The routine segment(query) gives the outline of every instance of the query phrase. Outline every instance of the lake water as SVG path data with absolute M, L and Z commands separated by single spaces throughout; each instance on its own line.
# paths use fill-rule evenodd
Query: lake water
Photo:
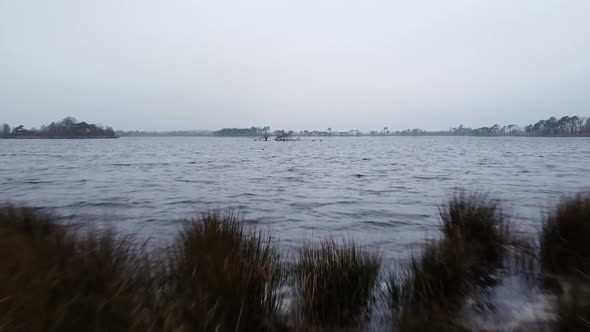
M 457 189 L 479 190 L 503 201 L 507 213 L 513 216 L 519 230 L 532 233 L 539 229 L 542 210 L 551 206 L 563 195 L 590 191 L 590 138 L 456 137 L 400 137 L 310 138 L 289 142 L 261 142 L 246 138 L 124 138 L 113 140 L 0 140 L 0 200 L 40 207 L 55 208 L 57 213 L 77 217 L 84 222 L 114 225 L 121 231 L 156 240 L 166 240 L 178 230 L 183 220 L 207 211 L 232 209 L 243 213 L 248 222 L 269 230 L 280 240 L 281 248 L 287 252 L 302 241 L 334 236 L 352 238 L 382 252 L 386 260 L 401 257 L 413 252 L 418 244 L 436 235 L 436 208 Z

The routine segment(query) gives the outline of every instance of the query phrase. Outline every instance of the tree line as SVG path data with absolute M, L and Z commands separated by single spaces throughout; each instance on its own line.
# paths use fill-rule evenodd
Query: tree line
M 214 135 L 219 136 L 248 136 L 252 137 L 260 135 L 259 134 L 260 128 L 254 127 L 250 127 L 252 128 L 224 128 L 215 132 L 214 131 Z
M 590 118 L 586 118 L 577 116 L 564 116 L 558 120 L 554 117 L 521 127 L 514 124 L 506 125 L 502 126 L 495 124 L 489 127 L 471 128 L 461 125 L 455 128 L 451 128 L 447 131 L 426 131 L 419 129 L 410 129 L 402 131 L 396 131 L 391 135 L 400 136 L 496 136 L 542 136 L 546 137 L 555 136 L 590 136 Z M 373 131 L 371 135 L 383 135 L 384 131 L 381 132 Z M 389 136 L 389 133 L 384 134 Z
M 337 131 L 330 128 L 324 131 L 313 130 L 315 131 L 302 130 L 298 132 L 289 131 L 287 132 L 280 130 L 271 132 L 269 127 L 233 128 L 225 128 L 212 133 L 216 136 L 237 136 L 260 137 L 267 139 L 270 134 L 277 137 L 283 133 L 287 133 L 291 136 L 590 136 L 590 118 L 575 116 L 564 116 L 559 119 L 552 117 L 546 120 L 541 120 L 536 123 L 523 126 L 519 126 L 515 124 L 503 125 L 495 124 L 488 127 L 471 128 L 461 125 L 447 130 L 433 131 L 428 131 L 418 128 L 394 131 L 390 131 L 389 127 L 385 127 L 381 130 L 374 130 L 367 132 L 362 132 L 358 130 L 341 131 Z
M 22 125 L 17 126 L 13 128 L 8 124 L 4 123 L 1 127 L 0 134 L 1 138 L 113 138 L 117 137 L 115 132 L 111 127 L 87 123 L 83 121 L 79 123 L 74 117 L 68 117 L 58 122 L 52 122 L 51 124 L 42 126 L 38 129 L 35 128 L 27 129 Z
M 214 132 L 206 130 L 187 130 L 165 131 L 147 131 L 131 130 L 129 131 L 117 130 L 115 134 L 119 137 L 191 137 L 212 136 Z
M 450 133 L 454 135 L 473 136 L 590 136 L 590 118 L 584 118 L 577 116 L 565 116 L 558 120 L 554 116 L 546 120 L 541 120 L 534 124 L 530 124 L 522 127 L 513 124 L 502 127 L 496 124 L 490 127 L 483 127 L 475 129 L 467 128 L 461 126 L 451 129 Z
M 521 127 L 515 124 L 501 126 L 497 124 L 488 127 L 472 128 L 461 125 L 447 130 L 435 131 L 426 131 L 418 128 L 399 131 L 390 131 L 387 126 L 380 130 L 375 130 L 368 132 L 362 132 L 358 130 L 338 131 L 329 128 L 325 131 L 313 131 L 303 130 L 298 132 L 278 130 L 272 132 L 270 127 L 230 128 L 225 128 L 215 131 L 181 131 L 159 132 L 131 131 L 121 131 L 115 132 L 112 128 L 84 122 L 79 122 L 74 118 L 68 117 L 58 122 L 54 122 L 39 129 L 27 129 L 21 125 L 14 128 L 5 123 L 0 126 L 0 138 L 107 138 L 123 136 L 210 136 L 233 137 L 258 137 L 266 141 L 271 135 L 283 139 L 295 136 L 590 136 L 590 118 L 575 116 L 565 116 L 559 119 L 554 117 Z

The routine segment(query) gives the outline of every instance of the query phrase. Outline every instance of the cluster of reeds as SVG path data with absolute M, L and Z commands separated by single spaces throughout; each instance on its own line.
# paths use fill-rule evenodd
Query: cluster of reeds
M 441 329 L 456 331 L 464 330 L 457 316 L 468 297 L 475 287 L 488 285 L 493 282 L 492 273 L 502 265 L 508 246 L 512 241 L 508 222 L 503 214 L 498 202 L 478 194 L 459 193 L 439 209 L 440 229 L 442 236 L 440 240 L 429 243 L 421 256 L 413 257 L 408 264 L 402 265 L 397 272 L 392 273 L 388 281 L 388 300 L 395 325 L 402 331 L 412 331 Z
M 543 268 L 548 272 L 558 274 L 575 274 L 582 273 L 590 276 L 590 196 L 578 195 L 572 198 L 565 199 L 552 211 L 548 215 L 544 223 L 541 235 L 540 244 L 540 256 Z
M 118 236 L 113 232 L 68 225 L 51 215 L 34 209 L 5 206 L 0 208 L 0 330 L 15 331 L 269 331 L 331 330 L 338 328 L 365 328 L 377 300 L 381 259 L 379 254 L 364 249 L 351 241 L 338 242 L 332 239 L 300 248 L 290 268 L 282 261 L 272 236 L 247 229 L 236 215 L 208 214 L 187 223 L 168 248 L 148 252 L 129 239 Z M 493 287 L 499 270 L 503 269 L 508 257 L 518 245 L 498 201 L 476 194 L 457 193 L 438 212 L 441 238 L 428 243 L 420 254 L 412 257 L 407 263 L 395 266 L 386 280 L 387 290 L 384 294 L 394 321 L 393 329 L 401 331 L 467 331 L 461 316 L 467 299 L 479 288 Z M 586 243 L 590 236 L 590 196 L 578 196 L 562 201 L 545 219 L 539 243 L 539 277 L 553 277 L 563 290 L 556 306 L 557 319 L 551 329 L 562 331 L 590 329 L 590 250 Z M 519 261 L 530 263 L 532 246 L 520 252 L 528 258 Z M 284 301 L 285 288 L 293 290 L 291 301 Z
M 378 254 L 364 251 L 351 241 L 346 241 L 341 244 L 336 243 L 333 239 L 317 245 L 306 245 L 300 250 L 294 272 L 296 296 L 296 309 L 300 320 L 304 326 L 322 327 L 356 327 L 365 322 L 369 315 L 374 299 L 380 267 L 380 258 Z
M 190 222 L 184 228 L 168 252 L 161 256 L 160 267 L 156 269 L 156 284 L 153 288 L 158 290 L 153 317 L 159 317 L 152 327 L 159 331 L 250 331 L 263 330 L 278 323 L 280 299 L 278 291 L 283 280 L 280 258 L 270 236 L 244 230 L 239 219 L 234 215 L 222 216 L 211 214 Z
M 559 331 L 577 331 L 590 330 L 590 195 L 579 195 L 574 197 L 563 199 L 554 210 L 547 214 L 540 237 L 540 256 L 541 266 L 547 278 L 553 279 L 558 285 L 560 295 L 557 304 L 557 319 L 555 329 Z
M 0 329 L 7 331 L 128 331 L 134 327 L 134 314 L 138 303 L 134 274 L 136 273 L 135 256 L 131 249 L 131 244 L 125 240 L 117 238 L 113 233 L 88 230 L 81 233 L 55 223 L 53 217 L 28 208 L 5 207 L 0 212 Z
M 350 326 L 359 325 L 367 318 L 374 296 L 380 260 L 377 255 L 364 252 L 352 242 L 340 246 L 331 240 L 317 247 L 309 246 L 302 247 L 291 278 L 296 282 L 297 304 L 291 310 L 302 315 L 289 320 L 281 309 L 282 289 L 288 277 L 271 236 L 245 230 L 238 216 L 209 214 L 187 223 L 167 250 L 147 253 L 130 241 L 107 231 L 89 230 L 62 224 L 53 216 L 28 208 L 0 208 L 0 329 L 10 331 L 272 331 L 291 330 L 297 327 Z
M 461 243 L 442 242 L 429 242 L 421 256 L 412 258 L 408 264 L 397 267 L 397 271 L 391 273 L 387 282 L 387 298 L 394 325 L 399 331 L 423 331 L 432 330 L 457 331 L 462 330 L 457 318 L 457 314 L 461 309 L 465 298 L 471 288 L 471 284 L 467 277 L 469 273 L 468 265 L 462 261 L 464 252 Z

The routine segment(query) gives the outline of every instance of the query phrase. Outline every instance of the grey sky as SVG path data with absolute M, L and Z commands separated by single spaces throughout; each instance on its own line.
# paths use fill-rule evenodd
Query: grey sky
M 0 0 L 0 122 L 37 126 L 70 115 L 86 121 L 109 124 L 118 129 L 211 129 L 260 125 L 290 129 L 351 129 L 406 128 L 443 129 L 463 123 L 468 126 L 515 123 L 524 124 L 553 115 L 590 115 L 590 0 L 456 0 L 440 1 L 252 0 L 248 1 L 128 0 Z

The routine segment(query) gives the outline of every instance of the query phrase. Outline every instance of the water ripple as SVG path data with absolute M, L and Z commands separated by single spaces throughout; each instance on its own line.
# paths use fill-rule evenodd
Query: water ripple
M 191 138 L 127 138 L 108 140 L 0 140 L 0 200 L 51 208 L 62 214 L 82 216 L 85 222 L 116 222 L 117 227 L 140 236 L 163 239 L 174 234 L 185 220 L 207 211 L 238 210 L 245 215 L 248 223 L 272 230 L 281 240 L 281 245 L 289 248 L 304 240 L 340 235 L 352 237 L 380 250 L 385 259 L 406 257 L 428 239 L 437 236 L 436 208 L 456 189 L 480 190 L 504 200 L 519 229 L 529 233 L 538 231 L 541 214 L 563 195 L 582 191 L 590 192 L 590 164 L 585 156 L 590 155 L 590 138 L 540 139 L 532 138 L 507 138 L 503 139 L 458 137 L 361 137 L 352 139 L 340 138 L 311 139 L 294 142 L 259 142 L 247 139 Z

